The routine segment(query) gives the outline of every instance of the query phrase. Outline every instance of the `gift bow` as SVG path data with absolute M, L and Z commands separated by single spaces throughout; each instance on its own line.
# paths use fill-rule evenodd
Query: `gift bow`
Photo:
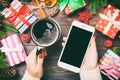
M 22 15 L 24 17 L 23 15 L 26 15 L 24 14 L 29 15 L 31 13 L 28 11 L 28 7 L 24 5 L 23 5 L 17 13 L 12 7 L 8 8 L 13 12 L 13 15 L 12 15 L 5 20 L 10 21 L 8 22 L 13 23 L 19 15 Z M 29 25 L 30 25 L 30 23 L 26 23 Z M 25 20 L 25 22 L 26 22 L 26 21 Z
M 113 61 L 115 60 L 111 57 L 109 57 L 108 56 L 107 61 L 109 65 L 99 65 L 100 67 L 100 69 L 107 70 L 114 69 L 114 74 L 116 74 L 119 79 L 120 77 L 120 66 L 117 65 L 120 63 L 120 57 L 117 61 Z M 108 71 L 106 75 L 109 76 L 110 76 L 113 71 Z
M 17 52 L 22 52 L 23 47 L 21 43 L 15 48 L 10 48 L 4 47 L 0 48 L 1 52 L 10 52 L 8 53 L 13 52 L 19 51 Z
M 84 4 L 83 0 L 59 0 L 60 6 L 60 11 L 62 12 L 65 8 L 68 3 L 71 7 L 75 7 L 77 4 L 81 4 L 79 5 L 84 6 Z
M 120 29 L 120 21 L 116 21 L 113 19 L 118 15 L 119 11 L 120 10 L 117 10 L 115 15 L 117 15 L 113 17 L 112 17 L 110 9 L 107 14 L 109 16 L 107 16 L 103 14 L 99 14 L 99 15 L 101 18 L 106 20 L 110 22 L 116 27 L 118 28 L 119 31 Z

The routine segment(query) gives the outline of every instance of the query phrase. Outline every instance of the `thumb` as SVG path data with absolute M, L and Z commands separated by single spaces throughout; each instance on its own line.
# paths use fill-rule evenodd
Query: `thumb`
M 44 55 L 43 54 L 39 54 L 37 57 L 37 62 L 35 71 L 38 73 L 36 74 L 38 78 L 41 78 L 43 75 L 43 67 Z
M 84 58 L 82 69 L 85 70 L 91 70 L 96 68 L 98 63 L 98 53 L 97 52 L 95 40 L 94 41 L 93 37 L 90 45 L 85 55 L 85 60 Z
M 38 69 L 42 67 L 43 65 L 44 58 L 44 54 L 39 54 L 37 58 L 37 67 Z
M 37 47 L 35 47 L 30 53 L 27 57 L 26 59 L 26 63 L 31 63 L 29 64 L 33 63 L 31 64 L 36 64 L 37 57 L 36 56 Z

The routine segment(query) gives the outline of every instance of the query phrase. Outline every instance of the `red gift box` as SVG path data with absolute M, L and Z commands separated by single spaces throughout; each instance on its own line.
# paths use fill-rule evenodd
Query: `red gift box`
M 119 29 L 120 23 L 120 10 L 116 9 L 114 6 L 108 5 L 108 7 L 104 10 L 103 14 L 100 14 L 100 19 L 95 27 L 96 29 L 109 37 L 113 39 L 114 39 Z
M 10 7 L 4 9 L 1 13 L 6 19 L 9 23 L 10 23 L 21 33 L 22 33 L 30 27 L 34 21 L 36 21 L 37 18 L 36 17 L 32 12 L 32 11 L 29 10 L 27 6 L 27 5 L 22 4 L 20 1 L 16 0 L 14 0 L 10 5 Z

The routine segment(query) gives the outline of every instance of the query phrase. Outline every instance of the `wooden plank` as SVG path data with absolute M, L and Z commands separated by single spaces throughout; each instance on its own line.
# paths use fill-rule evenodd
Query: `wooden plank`
M 44 67 L 45 73 L 42 80 L 80 80 L 79 78 L 79 74 L 74 73 L 63 69 L 58 67 L 57 64 L 58 59 L 61 51 L 62 49 L 62 44 L 61 46 L 62 41 L 62 37 L 65 36 L 67 36 L 69 29 L 71 24 L 74 19 L 77 19 L 78 15 L 78 13 L 77 11 L 74 15 L 68 16 L 67 17 L 64 13 L 60 13 L 55 17 L 50 18 L 53 19 L 59 23 L 61 27 L 62 31 L 62 34 L 60 40 L 53 45 L 49 47 L 45 48 L 47 49 L 48 56 L 45 58 Z M 96 42 L 99 58 L 100 59 L 107 49 L 104 45 L 104 41 L 107 39 L 111 39 L 109 38 L 101 33 L 102 32 L 96 31 L 95 34 L 96 38 L 97 36 Z M 102 9 L 99 9 L 97 14 L 90 20 L 90 24 L 88 24 L 94 27 L 97 23 L 97 22 L 99 19 L 99 13 L 103 13 L 101 12 L 105 9 L 104 8 L 100 8 Z M 19 75 L 17 79 L 17 80 L 21 80 L 22 77 L 24 73 L 25 69 L 25 63 L 21 64 L 16 66 L 18 71 Z M 36 46 L 31 39 L 30 43 L 24 43 L 24 45 L 27 53 L 28 55 L 35 46 Z M 113 40 L 113 47 L 116 46 L 120 46 L 120 40 L 118 38 L 119 34 L 115 37 L 117 38 Z M 47 14 L 48 12 L 49 14 L 49 9 L 45 9 Z M 34 12 L 37 14 L 35 11 Z M 28 32 L 30 31 L 29 29 Z

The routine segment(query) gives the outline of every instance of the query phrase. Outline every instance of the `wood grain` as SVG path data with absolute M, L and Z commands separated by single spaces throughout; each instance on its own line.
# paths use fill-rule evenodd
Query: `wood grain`
M 45 72 L 42 80 L 80 80 L 79 75 L 79 74 L 74 73 L 63 69 L 58 67 L 57 64 L 58 59 L 61 51 L 62 49 L 61 42 L 62 44 L 62 38 L 63 36 L 67 36 L 69 29 L 71 24 L 74 19 L 77 19 L 79 10 L 78 12 L 74 13 L 73 15 L 67 16 L 63 13 L 60 13 L 56 16 L 51 19 L 53 19 L 57 21 L 60 25 L 62 29 L 62 34 L 61 38 L 58 42 L 51 46 L 46 48 L 47 50 L 48 55 L 45 59 L 44 64 L 44 72 Z M 96 38 L 97 37 L 96 41 L 98 53 L 99 55 L 99 59 L 100 59 L 107 49 L 104 45 L 104 41 L 107 39 L 111 39 L 109 38 L 98 31 L 96 31 L 95 34 Z M 94 27 L 97 23 L 99 19 L 98 13 L 99 14 L 100 12 L 101 14 L 104 9 L 105 8 L 100 8 L 102 9 L 99 9 L 97 14 L 95 15 L 94 16 L 90 21 L 89 25 L 93 26 Z M 25 63 L 23 63 L 21 64 L 16 66 L 18 70 L 19 75 L 17 79 L 15 80 L 21 80 L 22 75 L 23 76 L 25 69 Z M 27 52 L 28 55 L 32 49 L 36 46 L 32 41 L 31 39 L 30 43 L 24 43 L 25 48 Z M 118 46 L 120 46 L 120 40 L 118 39 L 119 33 L 118 34 L 114 40 L 113 41 L 113 47 Z M 49 9 L 47 10 L 46 8 L 46 11 L 49 11 Z

